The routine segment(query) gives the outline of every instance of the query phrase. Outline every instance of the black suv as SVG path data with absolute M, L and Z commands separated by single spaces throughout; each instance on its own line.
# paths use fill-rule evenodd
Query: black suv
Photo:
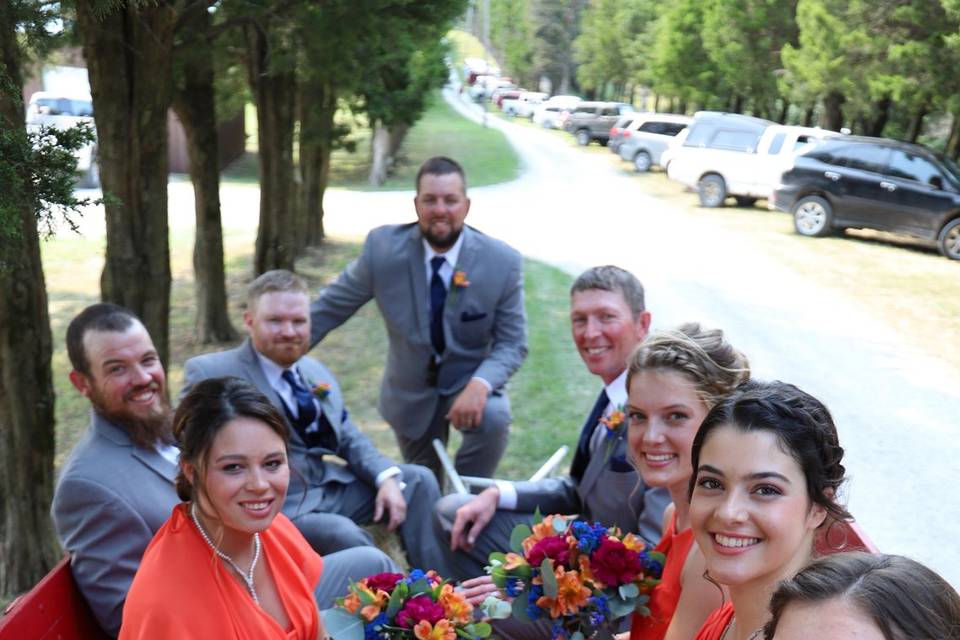
M 952 161 L 921 146 L 882 138 L 846 136 L 824 140 L 795 157 L 793 166 L 784 173 L 773 195 L 773 205 L 778 209 L 793 213 L 796 232 L 808 236 L 824 236 L 843 228 L 866 228 L 901 233 L 936 242 L 941 253 L 948 258 L 960 261 L 960 168 Z

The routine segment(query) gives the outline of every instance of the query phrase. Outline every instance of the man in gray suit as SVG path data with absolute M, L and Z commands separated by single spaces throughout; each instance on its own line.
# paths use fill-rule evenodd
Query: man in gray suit
M 251 382 L 284 413 L 291 428 L 290 447 L 291 484 L 283 510 L 319 553 L 372 544 L 371 536 L 358 526 L 385 518 L 389 531 L 398 528 L 412 566 L 446 573 L 445 556 L 431 537 L 431 513 L 440 493 L 436 480 L 427 468 L 414 465 L 398 465 L 380 453 L 349 417 L 337 380 L 323 364 L 303 355 L 309 346 L 310 328 L 309 301 L 306 283 L 294 273 L 284 270 L 266 271 L 250 284 L 244 321 L 250 337 L 235 349 L 193 357 L 185 363 L 184 395 L 192 385 L 210 377 L 235 376 Z M 334 455 L 347 464 L 331 460 Z
M 511 530 L 518 522 L 532 522 L 532 515 L 537 508 L 544 514 L 578 514 L 585 519 L 639 534 L 653 545 L 660 540 L 664 510 L 671 500 L 666 489 L 647 489 L 634 468 L 626 459 L 626 418 L 627 390 L 625 384 L 628 356 L 648 333 L 651 315 L 644 309 L 644 288 L 635 276 L 617 267 L 605 266 L 590 269 L 579 276 L 571 288 L 571 323 L 574 342 L 587 368 L 601 379 L 604 386 L 583 427 L 569 475 L 532 482 L 500 482 L 476 496 L 448 495 L 438 503 L 436 512 L 439 535 L 453 552 L 454 575 L 462 580 L 482 574 L 490 552 L 508 550 Z
M 174 444 L 164 370 L 147 330 L 131 311 L 113 304 L 95 304 L 82 311 L 69 325 L 66 342 L 71 364 L 70 381 L 92 404 L 91 424 L 72 452 L 61 473 L 53 500 L 52 515 L 62 545 L 71 555 L 72 573 L 102 627 L 114 636 L 119 632 L 123 603 L 146 546 L 179 502 L 175 489 L 179 452 Z M 321 608 L 331 607 L 333 599 L 346 593 L 348 580 L 396 567 L 383 553 L 371 547 L 335 553 L 325 557 L 324 574 L 315 595 Z
M 450 158 L 438 157 L 427 160 L 417 174 L 415 204 L 417 223 L 379 227 L 369 233 L 359 258 L 349 265 L 335 282 L 323 290 L 311 307 L 312 345 L 374 298 L 384 319 L 389 338 L 389 351 L 377 407 L 393 429 L 405 461 L 429 466 L 442 479 L 440 462 L 430 443 L 435 437 L 447 442 L 450 424 L 463 433 L 463 442 L 454 462 L 460 474 L 491 477 L 506 447 L 511 416 L 504 385 L 526 356 L 526 323 L 523 302 L 522 259 L 517 251 L 463 223 L 470 209 L 463 169 Z

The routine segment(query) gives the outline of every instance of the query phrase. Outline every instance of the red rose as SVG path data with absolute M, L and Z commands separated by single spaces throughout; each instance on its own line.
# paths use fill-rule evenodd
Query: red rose
M 551 536 L 539 540 L 530 550 L 527 557 L 528 562 L 533 566 L 538 567 L 542 562 L 544 558 L 548 557 L 552 559 L 557 563 L 565 565 L 569 561 L 570 555 L 570 548 L 564 536 Z
M 372 591 L 382 590 L 388 593 L 392 592 L 398 582 L 404 578 L 403 574 L 397 573 L 380 573 L 366 578 L 367 585 Z
M 631 582 L 637 577 L 643 567 L 638 553 L 625 547 L 619 540 L 607 537 L 603 539 L 599 547 L 590 557 L 590 567 L 594 576 L 608 586 L 617 586 Z
M 409 600 L 401 611 L 397 614 L 395 622 L 399 626 L 407 628 L 412 628 L 420 621 L 425 620 L 433 625 L 440 620 L 445 618 L 445 612 L 442 605 L 433 601 L 428 595 L 419 595 Z

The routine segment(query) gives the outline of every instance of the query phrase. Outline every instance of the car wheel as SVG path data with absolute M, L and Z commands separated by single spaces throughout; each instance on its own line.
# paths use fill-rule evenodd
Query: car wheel
M 714 208 L 722 206 L 727 196 L 727 192 L 724 179 L 720 176 L 715 174 L 709 174 L 700 179 L 698 186 L 698 194 L 702 206 L 709 208 Z
M 649 171 L 652 164 L 652 160 L 648 152 L 640 150 L 633 158 L 633 163 L 636 171 L 642 173 Z
M 758 198 L 743 196 L 734 196 L 738 207 L 752 207 L 756 202 Z
M 576 132 L 576 140 L 579 145 L 584 146 L 589 145 L 591 141 L 591 137 L 589 131 L 585 129 L 581 129 Z
M 956 218 L 946 224 L 939 234 L 938 241 L 938 246 L 941 253 L 949 259 L 956 260 L 960 260 L 960 218 Z
M 797 232 L 802 235 L 813 237 L 821 237 L 829 235 L 832 231 L 832 207 L 824 198 L 817 196 L 808 196 L 799 200 L 793 207 L 794 225 Z

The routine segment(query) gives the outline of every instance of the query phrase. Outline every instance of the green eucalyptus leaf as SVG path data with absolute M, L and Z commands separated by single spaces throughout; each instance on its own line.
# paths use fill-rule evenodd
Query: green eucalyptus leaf
M 553 531 L 557 534 L 561 534 L 565 532 L 568 527 L 566 519 L 559 516 L 555 516 L 552 522 Z
M 549 558 L 544 558 L 540 566 L 541 573 L 541 577 L 543 581 L 543 589 L 544 595 L 552 599 L 557 598 L 558 586 L 555 574 L 553 572 L 552 560 Z
M 511 534 L 510 541 L 510 547 L 513 552 L 523 555 L 522 542 L 533 533 L 529 525 L 522 523 L 515 526 Z
M 530 593 L 529 589 L 525 589 L 519 596 L 514 599 L 511 608 L 513 617 L 522 622 L 531 622 L 531 619 L 527 613 L 526 609 L 530 604 Z
M 570 636 L 570 640 L 585 640 L 585 636 L 580 630 L 576 631 Z
M 466 626 L 465 630 L 470 633 L 470 636 L 476 638 L 486 638 L 491 634 L 492 628 L 490 624 L 486 622 L 477 622 Z
M 635 598 L 639 595 L 639 589 L 636 584 L 630 583 L 619 586 L 618 592 L 620 597 L 625 600 Z

